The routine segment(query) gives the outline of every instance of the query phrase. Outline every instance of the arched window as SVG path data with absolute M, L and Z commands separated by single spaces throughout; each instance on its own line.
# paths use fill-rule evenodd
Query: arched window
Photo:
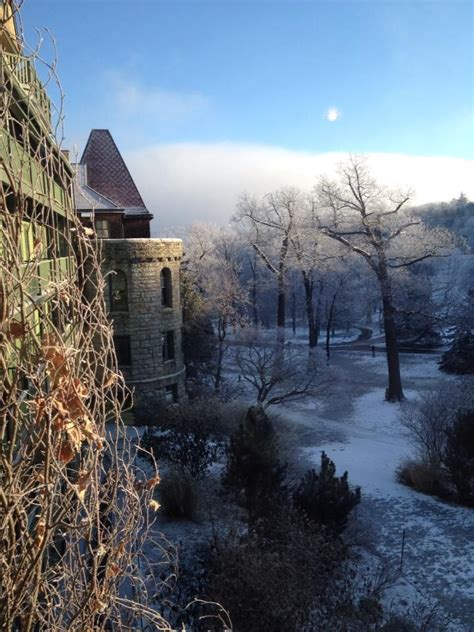
M 109 283 L 109 291 L 110 311 L 128 311 L 127 281 L 125 273 L 121 271 L 115 271 L 108 275 Z
M 163 268 L 160 275 L 161 283 L 161 299 L 162 305 L 168 307 L 172 307 L 172 279 L 171 270 L 168 268 Z

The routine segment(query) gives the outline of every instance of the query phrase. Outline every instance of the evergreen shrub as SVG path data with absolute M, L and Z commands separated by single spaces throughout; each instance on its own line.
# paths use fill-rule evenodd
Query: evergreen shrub
M 328 458 L 326 454 L 322 451 L 321 460 L 321 467 L 318 473 L 314 470 L 310 470 L 304 475 L 294 493 L 293 498 L 295 507 L 309 519 L 314 522 L 328 527 L 336 533 L 341 533 L 347 525 L 347 520 L 351 511 L 361 500 L 360 486 L 352 490 L 349 485 L 347 471 L 340 477 L 336 477 L 336 468 L 334 462 Z

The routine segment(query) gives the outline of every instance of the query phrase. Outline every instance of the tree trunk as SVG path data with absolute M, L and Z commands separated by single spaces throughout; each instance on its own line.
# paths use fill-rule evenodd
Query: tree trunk
M 294 287 L 292 290 L 292 299 L 291 310 L 292 324 L 292 328 L 293 336 L 297 335 L 296 334 L 296 293 Z
M 253 319 L 253 323 L 255 327 L 258 327 L 259 321 L 258 307 L 257 290 L 257 285 L 255 281 L 252 286 L 251 295 L 251 300 Z
M 258 303 L 258 293 L 257 272 L 257 268 L 256 255 L 254 252 L 254 259 L 253 263 L 250 259 L 250 266 L 252 274 L 252 282 L 250 296 L 251 294 L 251 302 L 253 319 L 253 323 L 256 328 L 259 324 Z
M 333 327 L 333 320 L 335 313 L 335 304 L 337 295 L 337 291 L 333 296 L 330 307 L 328 315 L 326 331 L 326 354 L 328 361 L 330 358 L 330 344 L 331 330 Z
M 219 323 L 218 328 L 218 353 L 216 371 L 214 379 L 214 386 L 215 392 L 218 392 L 221 384 L 222 378 L 222 369 L 224 353 L 224 340 L 225 342 L 227 324 L 223 324 Z
M 306 271 L 302 270 L 303 281 L 305 292 L 305 302 L 308 325 L 309 347 L 311 349 L 316 347 L 318 338 L 313 299 L 313 283 Z
M 286 295 L 284 275 L 280 274 L 278 277 L 277 300 L 277 346 L 281 348 L 284 344 L 285 338 L 285 328 L 286 306 Z
M 324 289 L 324 285 L 321 280 L 319 283 L 319 293 L 317 301 L 316 309 L 315 322 L 315 333 L 316 345 L 319 338 L 320 333 L 321 329 L 322 313 L 322 309 L 323 305 L 322 298 Z
M 385 336 L 387 361 L 388 367 L 388 377 L 389 383 L 386 390 L 385 399 L 391 402 L 399 402 L 405 400 L 402 387 L 398 349 L 395 316 L 395 311 L 392 296 L 391 283 L 386 270 L 383 269 L 379 271 L 379 279 L 382 295 L 383 317 Z

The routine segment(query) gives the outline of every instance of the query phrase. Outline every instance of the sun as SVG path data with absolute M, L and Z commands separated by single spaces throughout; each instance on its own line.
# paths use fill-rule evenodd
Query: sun
M 329 108 L 326 113 L 326 119 L 330 122 L 334 122 L 340 118 L 340 112 L 335 108 Z

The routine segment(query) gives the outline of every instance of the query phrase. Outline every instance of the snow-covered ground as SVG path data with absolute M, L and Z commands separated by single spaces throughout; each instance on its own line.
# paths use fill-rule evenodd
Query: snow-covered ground
M 348 471 L 351 483 L 362 487 L 363 500 L 357 511 L 357 520 L 367 535 L 367 543 L 372 553 L 387 563 L 395 573 L 399 569 L 403 531 L 406 537 L 403 569 L 396 586 L 389 591 L 390 599 L 395 606 L 422 601 L 438 604 L 450 619 L 450 629 L 465 632 L 474 630 L 474 511 L 425 496 L 396 482 L 395 473 L 399 463 L 411 455 L 412 447 L 400 420 L 404 406 L 412 406 L 417 394 L 434 386 L 438 380 L 449 379 L 437 370 L 437 356 L 402 355 L 402 367 L 407 403 L 396 405 L 384 402 L 385 357 L 381 354 L 374 358 L 370 354 L 348 353 L 339 355 L 332 365 L 337 376 L 336 393 L 315 405 L 310 402 L 285 408 L 285 420 L 315 429 L 312 435 L 305 434 L 305 445 L 301 450 L 302 459 L 315 467 L 319 464 L 322 449 L 335 461 L 338 472 Z M 308 446 L 308 436 L 314 439 Z
M 355 511 L 355 523 L 350 527 L 365 564 L 380 561 L 396 580 L 387 591 L 385 602 L 391 608 L 405 610 L 420 604 L 437 604 L 450 621 L 450 632 L 474 632 L 474 511 L 418 493 L 398 483 L 395 475 L 398 465 L 412 454 L 412 445 L 400 420 L 404 407 L 411 407 L 419 394 L 435 387 L 440 381 L 454 379 L 438 371 L 439 355 L 401 354 L 402 377 L 407 401 L 399 406 L 383 401 L 386 382 L 386 357 L 379 351 L 374 358 L 371 352 L 354 350 L 335 353 L 326 369 L 330 379 L 328 387 L 319 397 L 274 408 L 280 418 L 283 449 L 288 448 L 288 458 L 294 469 L 300 472 L 319 465 L 321 451 L 325 451 L 336 464 L 338 472 L 348 471 L 351 484 L 362 486 L 362 501 Z M 183 551 L 192 550 L 183 556 L 193 560 L 193 547 L 210 539 L 215 524 L 203 516 L 199 523 L 168 522 L 160 519 L 158 527 Z M 254 395 L 244 380 L 239 382 L 230 351 L 227 356 L 226 378 L 241 388 L 240 398 L 250 403 Z M 233 510 L 227 509 L 217 518 L 224 525 L 239 524 L 239 517 L 231 515 Z M 216 478 L 213 501 L 210 497 L 204 504 L 211 507 L 216 502 L 218 482 Z M 400 573 L 402 539 L 405 531 L 404 567 Z M 306 349 L 301 345 L 301 360 L 305 361 Z
M 331 332 L 330 342 L 331 346 L 341 344 L 345 344 L 356 341 L 362 333 L 362 327 L 352 327 L 348 329 L 336 329 L 333 336 Z M 294 332 L 291 327 L 285 327 L 285 339 L 287 344 L 301 345 L 304 347 L 308 345 L 308 331 L 307 327 L 303 327 L 297 326 Z M 266 329 L 262 328 L 258 330 L 259 334 L 259 339 L 263 341 L 274 342 L 275 338 L 275 329 Z M 242 332 L 238 330 L 235 332 L 228 332 L 226 339 L 229 343 L 238 339 Z M 325 329 L 321 329 L 319 337 L 319 341 L 321 345 L 325 344 L 326 337 L 327 333 Z

